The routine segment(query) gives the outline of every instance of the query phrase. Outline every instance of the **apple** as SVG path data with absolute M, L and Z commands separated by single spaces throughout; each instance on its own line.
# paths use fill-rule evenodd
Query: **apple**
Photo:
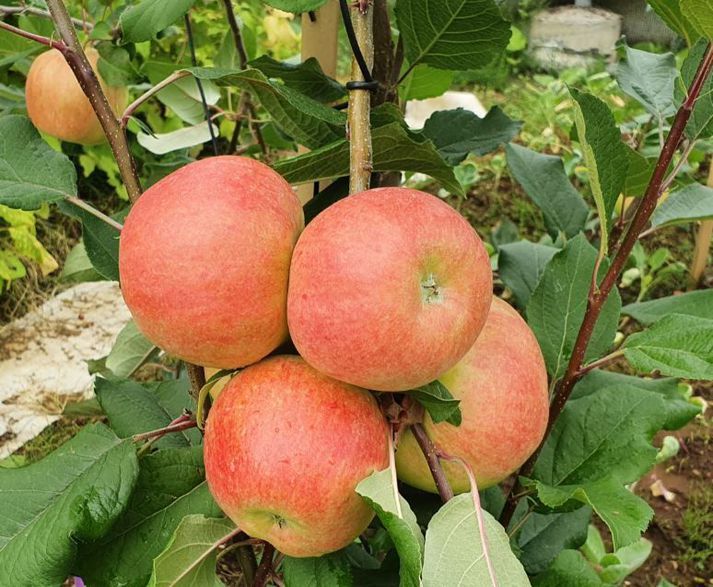
M 549 400 L 546 367 L 535 336 L 520 315 L 503 300 L 494 297 L 485 326 L 472 348 L 458 364 L 439 379 L 460 402 L 462 422 L 459 428 L 445 422 L 435 424 L 426 413 L 424 427 L 429 437 L 445 453 L 463 458 L 473 468 L 479 489 L 484 489 L 501 481 L 517 469 L 535 450 L 543 438 L 547 424 Z M 435 493 L 436 488 L 424 457 L 412 433 L 408 431 L 401 439 L 396 456 L 398 476 L 404 483 Z M 443 462 L 444 469 L 454 492 L 459 493 L 470 490 L 469 481 L 461 465 L 457 463 Z
M 311 365 L 334 378 L 369 389 L 381 391 L 406 391 L 431 382 L 458 362 L 473 344 L 485 321 L 492 295 L 492 276 L 488 256 L 481 240 L 464 218 L 437 197 L 412 189 L 389 187 L 369 190 L 346 198 L 329 207 L 310 223 L 298 241 L 291 265 L 288 298 L 288 323 L 293 342 L 300 354 Z
M 106 140 L 103 130 L 88 99 L 77 81 L 73 72 L 60 51 L 52 49 L 39 55 L 32 64 L 29 70 L 25 86 L 26 104 L 30 119 L 40 131 L 65 141 L 87 145 L 97 144 Z M 110 105 L 117 115 L 121 114 L 128 104 L 128 92 L 126 87 L 108 86 L 97 73 L 100 83 Z M 84 51 L 94 71 L 98 73 L 97 64 L 100 55 L 94 48 L 89 47 Z
M 316 557 L 346 547 L 366 528 L 375 513 L 354 490 L 359 482 L 374 472 L 389 467 L 388 426 L 374 398 L 366 391 L 323 375 L 296 356 L 282 355 L 268 358 L 239 372 L 224 388 L 209 413 L 204 440 L 204 456 L 208 486 L 217 503 L 236 524 L 250 536 L 268 541 L 282 553 L 295 557 Z
M 248 365 L 266 356 L 287 338 L 286 305 L 289 266 L 293 248 L 304 225 L 301 204 L 288 183 L 268 166 L 249 158 L 233 156 L 219 156 L 196 161 L 172 173 L 148 189 L 133 206 L 126 220 L 120 237 L 119 268 L 123 297 L 140 331 L 150 340 L 170 354 L 187 361 L 208 367 L 233 368 Z

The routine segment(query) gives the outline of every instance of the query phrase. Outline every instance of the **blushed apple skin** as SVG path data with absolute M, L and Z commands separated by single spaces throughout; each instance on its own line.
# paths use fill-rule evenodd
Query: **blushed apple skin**
M 304 225 L 303 213 L 298 199 L 286 181 L 266 165 L 245 157 L 223 156 L 205 159 L 186 165 L 149 188 L 131 209 L 120 236 L 119 269 L 123 296 L 140 331 L 150 340 L 170 354 L 199 365 L 221 368 L 233 368 L 248 365 L 267 355 L 287 338 L 286 305 L 289 266 L 294 245 Z
M 312 221 L 299 239 L 292 260 L 288 298 L 288 321 L 291 337 L 301 356 L 317 369 L 337 379 L 377 391 L 406 391 L 430 382 L 452 367 L 472 345 L 484 324 L 492 296 L 492 274 L 487 252 L 475 231 L 456 211 L 435 196 L 407 188 L 377 188 L 348 197 L 331 206 Z
M 359 482 L 374 472 L 388 467 L 388 427 L 373 397 L 366 391 L 322 375 L 296 356 L 278 356 L 269 358 L 238 373 L 222 391 L 209 413 L 204 442 L 204 458 L 209 489 L 223 511 L 250 536 L 266 540 L 281 552 L 294 557 L 314 557 L 341 549 L 351 543 L 370 523 L 375 513 L 354 490 Z
M 65 141 L 86 145 L 98 144 L 105 140 L 105 135 L 98 119 L 88 99 L 82 90 L 66 60 L 58 50 L 52 49 L 39 55 L 33 62 L 27 76 L 25 91 L 28 114 L 34 125 L 43 132 Z M 103 90 L 112 109 L 117 115 L 121 114 L 128 104 L 128 88 L 107 85 L 98 73 L 97 64 L 100 54 L 89 46 L 85 51 L 87 58 L 98 77 Z
M 517 469 L 535 450 L 544 436 L 548 417 L 548 389 L 546 368 L 537 340 L 521 316 L 503 300 L 494 297 L 486 324 L 472 348 L 458 364 L 439 379 L 455 398 L 461 400 L 462 422 L 459 428 L 444 422 L 435 424 L 426 413 L 424 423 L 427 434 L 439 448 L 448 454 L 461 457 L 473 467 L 479 489 L 484 489 L 501 481 Z M 424 457 L 412 433 L 408 431 L 399 442 L 396 458 L 399 479 L 412 486 L 435 493 L 436 488 Z M 470 490 L 468 479 L 460 463 L 443 462 L 444 470 L 455 493 L 462 493 Z

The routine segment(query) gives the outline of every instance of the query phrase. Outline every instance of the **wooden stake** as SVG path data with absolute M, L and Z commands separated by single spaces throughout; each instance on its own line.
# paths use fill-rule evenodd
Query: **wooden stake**
M 713 220 L 706 220 L 701 222 L 697 232 L 693 259 L 691 267 L 690 284 L 690 289 L 694 289 L 699 286 L 703 278 L 704 272 L 708 263 L 708 259 L 711 243 L 713 239 Z M 713 189 L 713 159 L 711 159 L 707 185 Z

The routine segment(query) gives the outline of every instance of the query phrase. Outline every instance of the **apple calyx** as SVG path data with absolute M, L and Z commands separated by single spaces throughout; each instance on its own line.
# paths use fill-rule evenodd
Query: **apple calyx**
M 434 274 L 433 273 L 429 273 L 426 278 L 421 281 L 421 297 L 425 304 L 440 304 L 443 300 L 443 295 L 442 290 L 438 283 Z

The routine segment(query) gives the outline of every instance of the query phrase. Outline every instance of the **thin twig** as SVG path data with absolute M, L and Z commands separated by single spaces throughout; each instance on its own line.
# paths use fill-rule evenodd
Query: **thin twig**
M 151 439 L 163 437 L 167 434 L 174 432 L 178 432 L 196 427 L 196 421 L 186 416 L 182 416 L 180 420 L 168 425 L 168 426 L 143 433 L 135 435 L 131 438 L 135 442 L 140 442 Z
M 163 80 L 152 87 L 127 106 L 121 118 L 120 123 L 121 127 L 125 128 L 134 112 L 144 103 L 153 96 L 165 88 L 178 80 L 191 75 L 190 72 L 183 70 L 179 70 L 173 72 Z
M 245 69 L 247 65 L 248 59 L 239 25 L 236 18 L 232 3 L 232 0 L 222 0 L 225 7 L 227 20 L 232 34 L 241 69 Z
M 123 228 L 123 225 L 102 212 L 80 198 L 73 196 L 67 196 L 65 199 L 74 205 L 86 211 L 115 229 L 120 232 Z
M 52 18 L 50 12 L 48 11 L 33 7 L 25 6 L 0 6 L 0 16 L 11 15 L 23 15 L 25 14 L 50 19 Z M 73 25 L 80 30 L 92 31 L 94 25 L 83 20 L 75 18 L 71 18 Z
M 130 201 L 135 202 L 141 194 L 141 186 L 135 164 L 130 151 L 126 135 L 110 105 L 103 91 L 100 83 L 86 56 L 78 39 L 70 16 L 62 0 L 47 0 L 47 4 L 57 31 L 64 42 L 62 52 L 67 62 L 73 71 L 82 89 L 87 96 L 101 124 L 115 158 Z
M 218 146 L 211 118 L 210 110 L 206 98 L 203 85 L 200 79 L 196 77 L 195 79 L 198 89 L 204 111 L 204 116 L 207 123 L 212 146 L 215 156 L 219 154 Z M 189 11 L 184 16 L 184 20 L 189 48 L 193 67 L 197 67 L 197 61 Z
M 444 503 L 453 498 L 454 494 L 438 458 L 436 448 L 428 437 L 422 425 L 418 423 L 411 425 L 411 430 L 425 457 L 434 480 L 436 487 L 441 498 Z
M 635 244 L 654 211 L 662 192 L 662 185 L 668 168 L 684 136 L 684 131 L 697 100 L 713 68 L 713 48 L 709 42 L 705 55 L 700 63 L 690 87 L 686 98 L 676 114 L 646 191 L 640 202 L 635 214 L 607 272 L 595 291 L 590 290 L 584 318 L 577 336 L 565 374 L 556 387 L 554 397 L 550 407 L 547 429 L 541 444 L 520 469 L 517 477 L 528 477 L 532 472 L 540 451 L 579 379 L 587 348 L 604 305 L 626 263 Z M 512 495 L 521 489 L 518 481 L 508 496 L 501 520 L 506 527 L 513 516 L 517 504 Z
M 624 349 L 619 349 L 599 359 L 585 365 L 580 368 L 577 374 L 578 378 L 580 378 L 592 370 L 603 366 L 608 364 L 614 360 L 624 355 Z
M 21 37 L 40 43 L 46 46 L 52 47 L 62 51 L 66 50 L 65 44 L 60 41 L 55 41 L 47 37 L 29 32 L 4 22 L 5 21 L 0 21 L 0 28 Z
M 696 141 L 688 141 L 677 163 L 670 174 L 663 182 L 661 188 L 661 192 L 664 193 L 668 190 L 675 179 L 688 159 L 696 144 Z

